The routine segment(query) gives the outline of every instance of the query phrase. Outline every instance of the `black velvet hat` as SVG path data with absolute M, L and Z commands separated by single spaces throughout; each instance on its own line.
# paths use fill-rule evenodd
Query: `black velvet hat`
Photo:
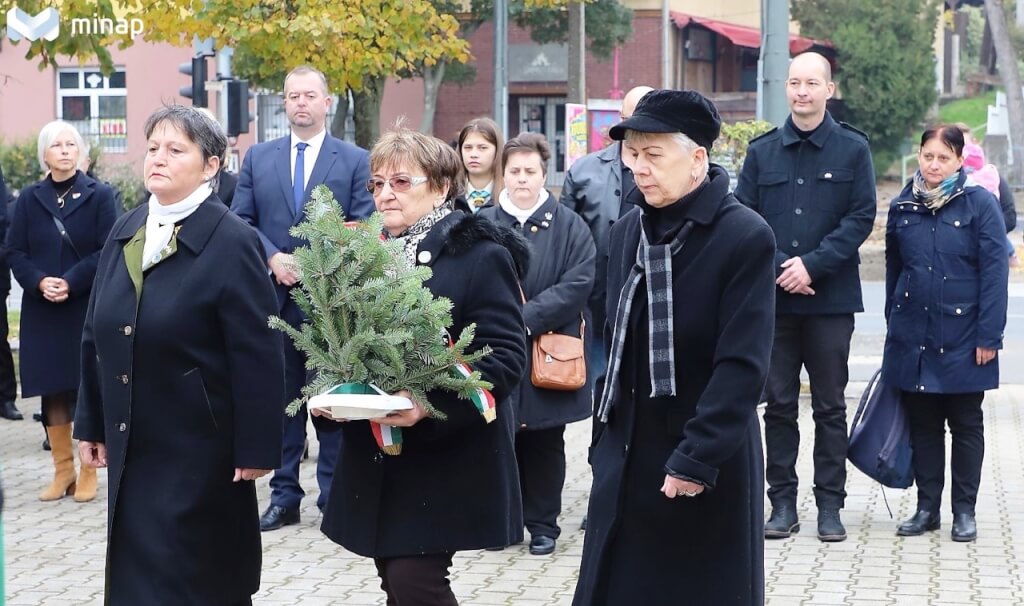
M 609 129 L 609 136 L 614 140 L 623 140 L 627 130 L 652 133 L 670 133 L 681 132 L 698 144 L 709 151 L 720 133 L 721 119 L 714 105 L 697 91 L 655 90 L 644 95 L 638 103 L 632 116 Z

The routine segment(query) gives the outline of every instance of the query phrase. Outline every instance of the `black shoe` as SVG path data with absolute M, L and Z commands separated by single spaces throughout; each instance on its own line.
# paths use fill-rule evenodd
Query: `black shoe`
M 45 451 L 51 451 L 51 447 L 49 442 L 49 438 L 47 436 L 42 443 L 42 449 Z
M 16 408 L 14 400 L 9 400 L 0 402 L 0 417 L 11 421 L 23 420 L 23 414 Z
M 278 529 L 284 526 L 298 524 L 300 521 L 300 515 L 298 510 L 290 510 L 280 506 L 270 505 L 260 519 L 260 527 L 261 531 L 270 531 Z
M 838 509 L 823 509 L 818 511 L 817 528 L 818 539 L 824 542 L 840 542 L 846 540 L 847 536 L 846 530 L 841 521 L 840 514 Z
M 770 518 L 765 524 L 764 535 L 767 539 L 788 538 L 793 534 L 798 533 L 800 528 L 799 520 L 794 507 L 787 505 L 780 505 L 773 508 Z
M 580 530 L 584 530 L 585 531 L 587 527 L 587 516 L 584 516 L 581 522 L 580 526 Z
M 939 514 L 918 510 L 913 517 L 903 522 L 898 528 L 896 532 L 897 536 L 918 536 L 927 531 L 932 531 L 940 528 L 940 518 Z
M 962 513 L 958 514 L 954 514 L 951 533 L 952 540 L 956 542 L 969 542 L 977 540 L 977 529 L 975 516 L 971 514 Z
M 43 420 L 41 411 L 37 413 L 33 413 L 32 416 L 33 421 L 38 422 L 42 422 Z
M 531 539 L 529 547 L 529 553 L 533 555 L 548 555 L 554 552 L 556 545 L 556 540 L 553 538 L 545 536 L 536 536 Z

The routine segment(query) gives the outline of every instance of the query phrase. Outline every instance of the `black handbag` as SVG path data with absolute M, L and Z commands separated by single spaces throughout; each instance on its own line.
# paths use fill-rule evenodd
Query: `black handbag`
M 847 458 L 861 471 L 884 486 L 895 488 L 908 488 L 913 484 L 912 451 L 907 417 L 899 388 L 887 384 L 881 378 L 881 368 L 872 377 L 862 396 L 851 426 Z

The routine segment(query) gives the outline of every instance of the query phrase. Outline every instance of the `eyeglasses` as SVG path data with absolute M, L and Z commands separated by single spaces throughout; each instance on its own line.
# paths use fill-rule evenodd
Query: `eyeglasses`
M 377 178 L 372 178 L 367 181 L 366 186 L 367 191 L 375 195 L 381 191 L 386 182 L 393 191 L 399 193 L 408 191 L 413 187 L 426 182 L 428 178 L 424 176 L 411 176 L 398 175 L 385 180 Z

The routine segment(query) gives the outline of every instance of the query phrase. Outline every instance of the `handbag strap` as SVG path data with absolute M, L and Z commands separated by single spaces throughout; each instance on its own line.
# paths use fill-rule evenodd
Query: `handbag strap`
M 580 327 L 580 339 L 583 340 L 585 331 L 585 317 L 582 311 L 580 313 L 581 320 Z M 525 305 L 527 301 L 521 283 L 518 284 L 521 296 L 522 302 Z M 554 332 L 549 330 L 548 334 L 552 334 Z
M 69 235 L 63 222 L 55 215 L 51 215 L 54 223 L 62 237 L 62 238 L 70 247 L 75 255 L 80 259 L 83 258 L 74 244 Z
M 851 432 L 857 427 L 866 410 L 867 404 L 870 398 L 872 392 L 878 383 L 882 369 L 878 368 L 869 381 L 867 386 L 862 395 L 851 426 Z

